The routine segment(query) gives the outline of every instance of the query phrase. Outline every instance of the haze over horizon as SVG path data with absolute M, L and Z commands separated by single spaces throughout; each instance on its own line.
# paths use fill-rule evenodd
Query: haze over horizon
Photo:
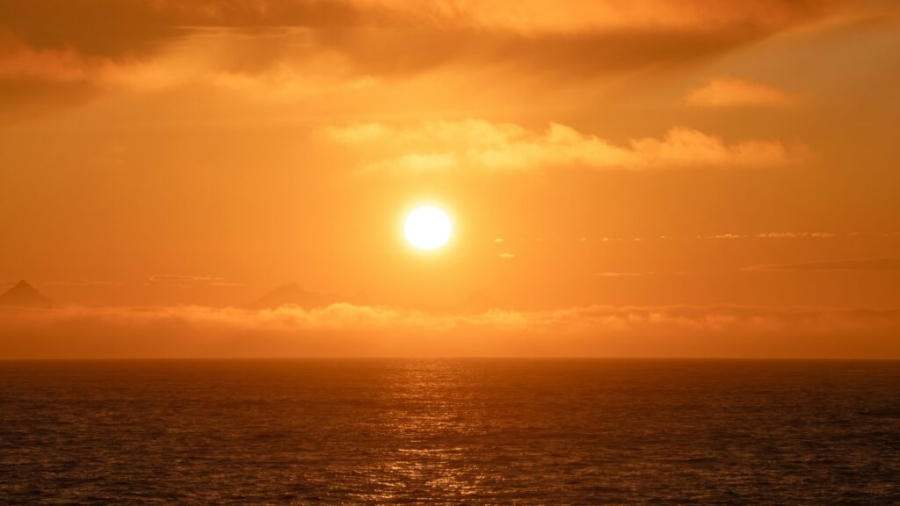
M 47 312 L 0 311 L 0 358 L 88 357 L 469 355 L 502 356 L 655 356 L 900 358 L 900 173 L 896 155 L 900 94 L 900 11 L 894 3 L 876 0 L 672 2 L 658 0 L 519 2 L 514 10 L 497 2 L 314 1 L 28 0 L 0 4 L 0 236 L 0 293 L 24 278 L 57 306 Z M 404 233 L 404 218 L 426 204 L 443 209 L 453 224 L 449 242 L 419 251 Z M 291 282 L 286 305 L 253 303 Z

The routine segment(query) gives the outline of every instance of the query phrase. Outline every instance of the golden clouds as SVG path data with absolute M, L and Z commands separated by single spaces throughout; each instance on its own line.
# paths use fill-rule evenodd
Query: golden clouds
M 72 47 L 36 49 L 20 40 L 8 40 L 0 46 L 0 79 L 41 81 L 59 84 L 83 83 L 92 85 L 99 89 L 121 89 L 133 91 L 158 91 L 175 87 L 198 86 L 239 93 L 259 98 L 291 99 L 303 97 L 325 91 L 360 89 L 376 82 L 371 76 L 357 74 L 340 55 L 311 49 L 309 34 L 301 30 L 282 29 L 253 34 L 227 29 L 205 30 L 186 30 L 184 36 L 175 43 L 160 48 L 151 58 L 119 58 L 86 54 Z
M 0 44 L 0 79 L 7 79 L 11 78 L 68 82 L 76 82 L 86 80 L 92 71 L 91 67 L 100 63 L 95 62 L 93 65 L 72 49 L 52 49 L 38 50 L 23 44 L 8 41 Z
M 729 77 L 720 77 L 713 80 L 689 93 L 685 100 L 689 105 L 701 107 L 729 107 L 752 106 L 764 106 L 783 107 L 792 105 L 796 103 L 796 97 L 786 92 L 765 84 Z
M 838 12 L 843 1 L 742 0 L 737 2 L 641 0 L 567 0 L 556 2 L 532 0 L 517 2 L 454 0 L 423 2 L 392 0 L 241 0 L 132 0 L 13 0 L 0 4 L 0 38 L 16 41 L 13 48 L 0 46 L 0 82 L 27 79 L 45 80 L 58 88 L 76 83 L 142 90 L 157 90 L 179 85 L 199 84 L 267 98 L 294 98 L 314 95 L 321 90 L 353 90 L 384 78 L 403 78 L 450 64 L 461 68 L 488 67 L 545 75 L 607 75 L 707 58 L 736 46 Z
M 371 123 L 329 128 L 324 132 L 332 140 L 364 151 L 371 158 L 365 167 L 366 171 L 412 173 L 455 170 L 488 171 L 521 171 L 565 167 L 581 167 L 599 170 L 632 169 L 665 169 L 698 167 L 721 168 L 785 167 L 798 164 L 810 158 L 809 149 L 802 145 L 788 145 L 778 140 L 749 140 L 727 143 L 722 138 L 685 127 L 672 128 L 661 138 L 646 137 L 617 142 L 582 133 L 570 127 L 553 123 L 543 132 L 534 131 L 513 123 L 494 123 L 482 120 L 466 120 L 457 122 L 439 121 L 407 126 L 395 126 L 378 123 Z
M 823 14 L 833 8 L 839 2 L 827 1 L 821 2 L 771 0 L 720 2 L 705 0 L 691 0 L 676 2 L 661 0 L 561 0 L 550 3 L 540 0 L 522 0 L 512 3 L 501 0 L 443 0 L 428 2 L 404 0 L 343 0 L 341 3 L 374 10 L 384 10 L 400 14 L 404 17 L 430 21 L 439 26 L 454 24 L 489 29 L 514 30 L 526 33 L 566 33 L 596 31 L 641 30 L 694 30 L 715 31 L 738 27 L 744 30 L 756 30 L 783 26 L 802 18 Z

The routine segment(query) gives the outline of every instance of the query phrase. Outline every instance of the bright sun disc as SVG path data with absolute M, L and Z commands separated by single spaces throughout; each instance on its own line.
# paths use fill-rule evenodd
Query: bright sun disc
M 444 211 L 435 207 L 428 206 L 418 208 L 411 212 L 406 219 L 404 227 L 405 236 L 408 242 L 416 248 L 429 250 L 441 247 L 449 240 L 452 230 L 450 218 Z

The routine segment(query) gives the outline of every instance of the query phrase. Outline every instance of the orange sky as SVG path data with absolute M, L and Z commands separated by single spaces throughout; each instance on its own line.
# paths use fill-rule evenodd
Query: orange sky
M 871 0 L 574 0 L 501 2 L 497 0 L 11 0 L 0 3 L 0 291 L 24 277 L 60 306 L 50 315 L 0 315 L 0 356 L 516 355 L 900 357 L 900 178 L 897 165 L 900 99 L 900 12 L 894 2 Z M 236 309 L 289 282 L 342 299 L 364 290 L 368 302 L 313 311 L 254 312 Z M 445 208 L 455 223 L 450 245 L 428 254 L 410 248 L 400 234 L 405 213 L 425 202 Z M 134 343 L 115 342 L 114 332 L 141 335 L 171 323 L 182 345 L 137 336 Z M 494 312 L 452 314 L 473 292 L 493 301 Z M 94 336 L 60 348 L 61 331 Z M 269 335 L 266 346 L 247 344 L 245 335 Z M 308 335 L 342 335 L 318 346 Z M 29 347 L 23 336 L 44 336 Z

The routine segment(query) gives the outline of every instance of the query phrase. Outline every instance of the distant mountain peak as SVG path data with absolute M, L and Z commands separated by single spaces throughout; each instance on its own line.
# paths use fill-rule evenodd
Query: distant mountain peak
M 26 280 L 23 279 L 19 281 L 10 289 L 7 291 L 18 290 L 26 290 L 36 292 L 38 291 L 32 287 Z
M 24 280 L 21 280 L 1 295 L 0 296 L 0 306 L 26 307 L 33 308 L 52 308 L 53 304 L 51 300 L 42 294 L 28 283 Z

